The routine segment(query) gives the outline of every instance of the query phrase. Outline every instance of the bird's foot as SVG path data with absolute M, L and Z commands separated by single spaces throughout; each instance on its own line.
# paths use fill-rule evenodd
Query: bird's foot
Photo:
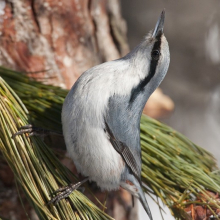
M 18 135 L 25 134 L 23 133 L 28 133 L 29 135 L 28 134 L 29 138 L 31 136 L 39 136 L 44 137 L 52 134 L 62 136 L 62 133 L 54 131 L 49 130 L 47 129 L 36 127 L 30 124 L 23 126 L 19 128 L 19 131 L 12 135 L 12 138 L 14 138 Z
M 47 204 L 50 205 L 48 204 L 53 204 L 57 205 L 59 201 L 63 199 L 68 197 L 73 191 L 79 188 L 82 184 L 86 182 L 89 178 L 85 178 L 85 179 L 75 184 L 72 184 L 74 183 L 67 185 L 69 186 L 62 187 L 55 191 L 54 194 L 59 193 L 59 194 L 52 198 Z

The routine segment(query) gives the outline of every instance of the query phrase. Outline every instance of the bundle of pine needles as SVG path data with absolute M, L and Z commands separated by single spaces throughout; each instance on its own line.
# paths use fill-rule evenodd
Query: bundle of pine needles
M 156 195 L 160 197 L 164 204 L 168 205 L 168 206 L 176 217 L 181 216 L 185 216 L 184 209 L 185 208 L 192 204 L 203 206 L 208 206 L 214 216 L 217 217 L 214 210 L 219 209 L 220 207 L 220 201 L 218 196 L 214 199 L 207 190 L 218 193 L 220 192 L 220 176 L 215 174 L 217 172 L 211 172 L 217 169 L 214 158 L 210 153 L 194 144 L 185 137 L 171 128 L 157 121 L 142 115 L 141 126 L 142 161 L 142 181 L 150 187 Z M 201 201 L 201 197 L 203 197 L 203 201 Z M 145 187 L 147 191 L 149 189 Z
M 212 172 L 217 169 L 215 160 L 210 153 L 194 144 L 185 137 L 171 128 L 157 121 L 142 115 L 141 124 L 142 165 L 142 180 L 144 184 L 144 188 L 147 193 L 152 193 L 161 198 L 164 203 L 168 206 L 177 219 L 186 215 L 184 209 L 192 204 L 195 205 L 197 204 L 208 207 L 211 212 L 217 218 L 214 210 L 220 208 L 220 202 L 209 194 L 207 190 L 217 193 L 220 193 L 220 177 L 217 172 Z M 20 73 L 2 68 L 0 68 L 0 74 L 18 95 L 21 99 L 30 113 L 31 122 L 38 126 L 45 127 L 55 130 L 61 130 L 61 124 L 60 117 L 62 104 L 67 92 L 57 87 L 44 85 L 39 82 L 34 81 L 25 76 Z M 36 161 L 43 159 L 45 168 L 42 171 L 45 175 L 40 182 L 44 179 L 48 172 L 46 169 L 50 160 L 43 150 L 45 148 L 44 144 L 37 139 L 37 146 L 32 147 L 36 153 Z M 57 170 L 51 170 L 50 176 L 54 176 L 59 183 L 65 185 L 70 182 L 64 176 L 57 178 Z M 8 145 L 8 151 L 15 143 L 11 140 L 5 139 L 5 145 Z M 16 122 L 8 138 L 21 124 Z M 49 191 L 50 194 L 58 186 L 52 186 Z M 22 136 L 21 142 L 28 142 Z M 24 120 L 22 124 L 28 124 L 27 119 Z M 16 155 L 12 156 L 11 160 L 16 160 Z M 19 163 L 23 164 L 22 157 Z M 1 134 L 1 139 L 6 137 Z M 58 160 L 56 166 L 60 166 Z M 14 100 L 12 100 L 10 106 L 13 104 Z M 38 166 L 39 162 L 33 165 Z M 0 126 L 5 127 L 5 123 Z M 44 195 L 47 199 L 49 195 Z M 3 97 L 7 97 L 6 93 Z M 51 152 L 47 147 L 47 151 Z M 73 196 L 77 195 L 73 192 Z M 13 108 L 12 112 L 16 110 Z M 37 193 L 41 194 L 41 191 Z M 15 176 L 20 177 L 20 175 Z
M 12 135 L 16 132 L 18 127 L 28 124 L 28 119 L 27 117 L 28 111 L 17 95 L 15 93 L 7 84 L 0 76 L 0 149 L 5 157 L 15 176 L 34 208 L 40 219 L 52 219 L 56 220 L 71 219 L 77 220 L 81 219 L 88 220 L 106 220 L 113 219 L 99 209 L 82 194 L 78 191 L 73 192 L 70 197 L 70 202 L 63 200 L 56 206 L 47 204 L 55 190 L 62 186 L 68 185 L 71 182 L 69 178 L 71 175 L 70 171 L 62 165 L 50 149 L 39 138 L 35 137 L 31 138 L 31 141 L 26 135 L 16 136 L 13 140 Z

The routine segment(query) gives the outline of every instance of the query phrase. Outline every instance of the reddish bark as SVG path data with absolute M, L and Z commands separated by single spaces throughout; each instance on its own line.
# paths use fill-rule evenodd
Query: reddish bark
M 33 1 L 35 0 L 15 1 L 6 1 L 6 5 L 4 9 L 4 14 L 0 16 L 2 23 L 1 27 L 0 50 L 1 54 L 0 59 L 2 65 L 26 72 L 41 72 L 37 74 L 30 74 L 34 77 L 45 78 L 51 78 L 46 82 L 70 88 L 82 72 L 91 67 L 104 61 L 115 59 L 128 52 L 128 48 L 126 38 L 126 30 L 125 23 L 120 14 L 120 9 L 118 0 L 114 0 L 114 2 L 97 0 L 86 0 L 82 1 L 72 0 L 45 0 Z M 116 18 L 118 22 L 116 26 Z

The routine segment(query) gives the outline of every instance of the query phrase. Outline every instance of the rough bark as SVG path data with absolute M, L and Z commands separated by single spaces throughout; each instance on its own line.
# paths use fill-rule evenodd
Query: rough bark
M 120 8 L 118 0 L 111 1 L 93 0 L 85 0 L 81 1 L 77 0 L 40 0 L 36 1 L 32 0 L 25 0 L 21 1 L 13 0 L 7 0 L 2 6 L 2 14 L 0 15 L 1 25 L 0 30 L 1 34 L 0 43 L 0 64 L 18 70 L 27 72 L 31 72 L 30 76 L 47 79 L 47 83 L 51 83 L 65 87 L 69 89 L 82 72 L 91 67 L 102 62 L 118 58 L 128 52 L 128 45 L 126 39 L 126 26 L 124 21 L 120 14 Z M 37 74 L 32 72 L 39 72 Z

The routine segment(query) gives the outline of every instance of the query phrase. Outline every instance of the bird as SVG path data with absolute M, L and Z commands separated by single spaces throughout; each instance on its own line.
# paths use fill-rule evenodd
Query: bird
M 64 101 L 62 109 L 62 125 L 64 138 L 68 154 L 75 164 L 77 171 L 83 175 L 85 179 L 79 183 L 70 185 L 57 190 L 60 194 L 51 199 L 51 203 L 56 203 L 65 198 L 82 184 L 87 181 L 94 181 L 103 190 L 110 191 L 119 189 L 120 186 L 132 194 L 131 195 L 139 199 L 148 215 L 151 220 L 153 220 L 151 212 L 142 189 L 141 176 L 141 167 L 142 163 L 141 158 L 140 133 L 140 120 L 143 109 L 148 99 L 164 78 L 168 70 L 170 59 L 169 47 L 164 32 L 165 9 L 163 10 L 158 20 L 154 29 L 147 34 L 140 44 L 122 58 L 100 64 L 89 69 L 81 75 L 70 90 Z

